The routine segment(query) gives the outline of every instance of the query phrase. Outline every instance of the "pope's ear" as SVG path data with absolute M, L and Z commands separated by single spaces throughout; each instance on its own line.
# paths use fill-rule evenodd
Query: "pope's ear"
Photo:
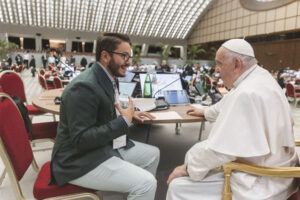
M 236 58 L 235 61 L 235 70 L 242 70 L 243 65 L 241 60 Z

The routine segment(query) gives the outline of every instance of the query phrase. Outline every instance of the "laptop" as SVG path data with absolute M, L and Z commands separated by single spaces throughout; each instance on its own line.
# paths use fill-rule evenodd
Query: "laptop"
M 189 98 L 185 90 L 166 90 L 168 91 L 164 91 L 164 97 L 166 102 L 170 105 L 185 105 L 190 103 Z
M 119 82 L 119 93 L 122 94 L 127 94 L 128 96 L 132 96 L 135 89 L 137 83 L 135 82 Z

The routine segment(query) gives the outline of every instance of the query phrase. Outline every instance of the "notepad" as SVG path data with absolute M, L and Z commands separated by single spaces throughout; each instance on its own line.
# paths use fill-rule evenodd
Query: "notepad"
M 163 112 L 151 113 L 151 116 L 152 114 L 155 118 L 155 120 L 169 120 L 178 119 L 182 119 L 182 118 L 177 112 L 173 111 L 169 111 L 167 112 Z

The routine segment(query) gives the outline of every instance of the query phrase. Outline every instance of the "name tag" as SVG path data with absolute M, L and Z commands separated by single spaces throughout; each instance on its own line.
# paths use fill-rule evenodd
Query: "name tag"
M 123 147 L 126 146 L 126 135 L 123 135 L 113 140 L 113 149 L 118 149 Z

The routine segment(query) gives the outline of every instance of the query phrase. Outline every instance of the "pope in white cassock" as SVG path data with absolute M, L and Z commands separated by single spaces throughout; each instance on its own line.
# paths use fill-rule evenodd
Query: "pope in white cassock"
M 215 168 L 232 161 L 245 162 L 263 166 L 281 167 L 297 166 L 298 160 L 295 148 L 291 117 L 288 102 L 282 90 L 270 73 L 257 65 L 253 49 L 249 43 L 242 39 L 233 39 L 224 43 L 216 53 L 216 63 L 220 68 L 221 77 L 225 85 L 230 91 L 220 102 L 203 110 L 199 109 L 189 109 L 188 114 L 196 116 L 204 116 L 207 121 L 215 122 L 207 140 L 197 143 L 187 152 L 184 165 L 178 167 L 171 173 L 167 182 L 169 186 L 167 194 L 167 200 L 222 200 L 223 171 L 214 171 Z M 241 172 L 233 172 L 231 177 L 232 199 L 237 200 L 246 200 L 250 199 L 257 200 L 285 200 L 296 190 L 297 184 L 293 178 L 279 178 L 259 177 Z

